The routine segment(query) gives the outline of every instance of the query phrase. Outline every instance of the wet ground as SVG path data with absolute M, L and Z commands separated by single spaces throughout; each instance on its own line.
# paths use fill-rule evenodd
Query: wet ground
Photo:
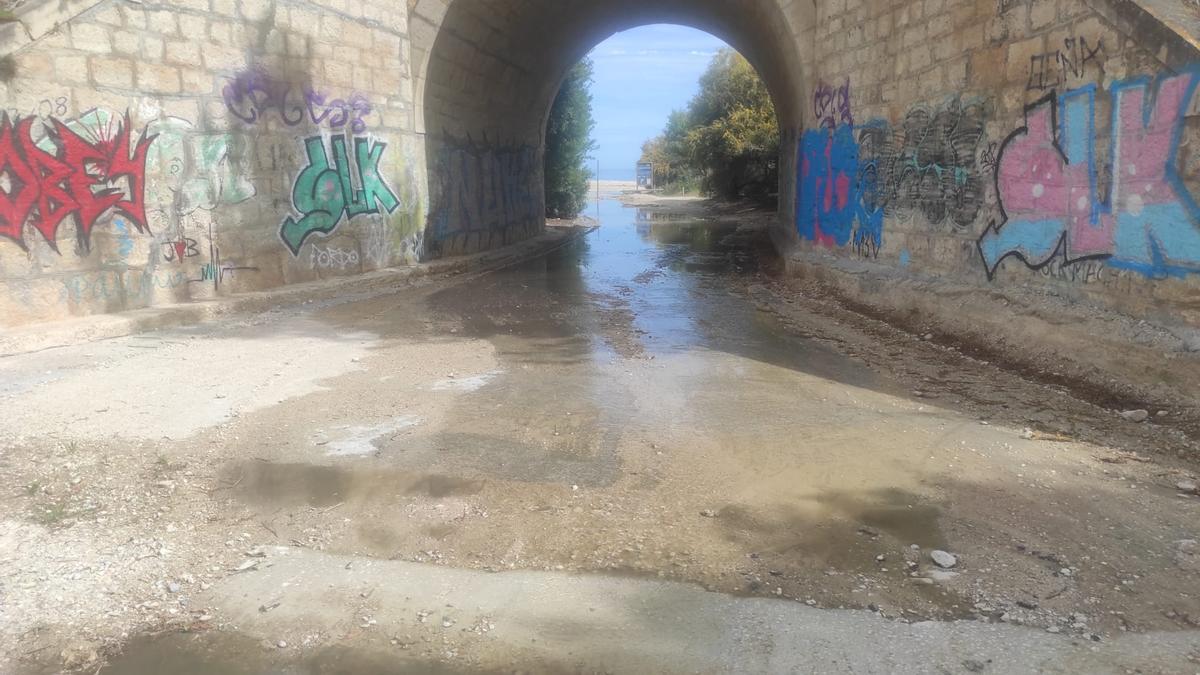
M 751 661 L 766 670 L 823 672 L 814 649 L 789 652 L 787 627 L 823 626 L 833 632 L 811 637 L 883 660 L 849 661 L 848 672 L 920 670 L 949 658 L 950 672 L 1064 671 L 1060 653 L 1093 655 L 1099 668 L 1194 673 L 1200 647 L 1200 500 L 1175 489 L 1193 469 L 1159 451 L 1183 443 L 1051 389 L 813 299 L 778 292 L 766 232 L 753 218 L 706 218 L 695 203 L 636 210 L 606 198 L 598 231 L 544 258 L 435 289 L 420 289 L 8 359 L 0 365 L 13 430 L 2 461 L 13 480 L 0 542 L 14 545 L 0 560 L 6 661 L 37 672 L 62 659 L 94 666 L 128 636 L 151 627 L 169 631 L 131 642 L 105 673 L 189 672 L 392 672 L 664 670 L 730 672 Z M 625 662 L 589 627 L 605 597 L 660 598 L 655 622 L 625 606 L 608 637 L 632 630 Z M 905 627 L 952 631 L 957 651 L 938 653 Z M 710 656 L 685 636 L 716 645 L 732 634 L 740 661 Z M 929 556 L 937 548 L 958 556 L 953 569 L 938 568 Z M 875 629 L 889 645 L 855 644 Z M 87 638 L 64 651 L 64 634 Z

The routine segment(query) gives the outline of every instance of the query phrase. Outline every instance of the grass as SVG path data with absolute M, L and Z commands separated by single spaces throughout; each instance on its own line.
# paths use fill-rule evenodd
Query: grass
M 71 521 L 94 513 L 99 510 L 97 506 L 78 510 L 71 510 L 66 500 L 60 500 L 43 506 L 35 508 L 33 512 L 33 521 L 48 528 L 65 527 Z

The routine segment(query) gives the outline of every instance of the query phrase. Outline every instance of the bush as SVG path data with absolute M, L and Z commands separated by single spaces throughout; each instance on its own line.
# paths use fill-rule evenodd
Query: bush
M 595 147 L 591 137 L 595 125 L 592 108 L 592 96 L 589 89 L 593 75 L 593 63 L 586 58 L 571 69 L 562 85 L 553 105 L 547 127 L 545 158 L 546 217 L 570 219 L 579 215 L 586 203 L 591 174 L 584 159 Z
M 685 110 L 672 112 L 663 134 L 644 145 L 642 161 L 654 162 L 655 184 L 661 186 L 700 184 L 705 191 L 727 199 L 765 196 L 777 189 L 777 162 L 780 141 L 776 115 L 768 90 L 747 60 L 732 49 L 724 49 L 717 54 L 700 81 L 700 90 Z

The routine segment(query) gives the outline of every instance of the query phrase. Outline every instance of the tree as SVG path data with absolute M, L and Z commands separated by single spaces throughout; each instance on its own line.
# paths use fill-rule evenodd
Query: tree
M 728 199 L 769 194 L 777 185 L 777 161 L 780 141 L 776 116 L 769 92 L 749 62 L 732 49 L 723 49 L 717 54 L 700 80 L 700 90 L 688 105 L 686 112 L 674 110 L 662 135 L 646 143 L 643 148 L 643 161 L 656 162 L 655 179 L 662 184 L 677 181 L 686 183 L 698 177 L 704 190 Z M 666 165 L 659 174 L 659 162 Z
M 585 58 L 570 70 L 553 104 L 547 126 L 545 159 L 546 215 L 552 218 L 575 218 L 585 207 L 591 173 L 585 163 L 585 159 L 595 146 L 591 136 L 595 126 L 590 88 L 593 76 L 593 63 Z

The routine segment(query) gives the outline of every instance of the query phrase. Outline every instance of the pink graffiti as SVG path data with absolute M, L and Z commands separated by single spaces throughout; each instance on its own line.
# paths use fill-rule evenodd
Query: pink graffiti
M 1006 219 L 1002 226 L 989 228 L 979 243 L 990 271 L 1004 256 L 1015 252 L 1032 265 L 1042 264 L 1060 250 L 1068 261 L 1114 255 L 1115 261 L 1137 266 L 1155 265 L 1150 247 L 1159 246 L 1159 255 L 1172 254 L 1181 261 L 1194 257 L 1192 228 L 1181 200 L 1180 186 L 1170 180 L 1185 101 L 1195 88 L 1195 75 L 1188 73 L 1161 80 L 1151 101 L 1147 98 L 1152 90 L 1144 80 L 1120 83 L 1113 88 L 1115 122 L 1111 158 L 1111 180 L 1108 200 L 1102 197 L 1094 148 L 1095 115 L 1092 89 L 1076 90 L 1059 99 L 1048 98 L 1027 111 L 1025 128 L 1014 134 L 1003 146 L 997 168 L 997 188 Z

